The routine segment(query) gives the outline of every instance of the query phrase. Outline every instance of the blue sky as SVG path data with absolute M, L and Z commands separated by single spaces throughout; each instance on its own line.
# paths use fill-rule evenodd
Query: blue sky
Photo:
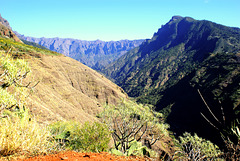
M 236 27 L 240 27 L 240 0 L 1 0 L 0 11 L 1 16 L 8 20 L 12 28 L 16 31 L 27 36 L 40 37 L 50 37 L 73 38 L 85 40 L 96 40 L 98 39 L 108 41 L 112 40 L 131 39 L 129 40 L 151 38 L 154 33 L 163 25 L 167 23 L 174 15 L 188 16 L 198 20 L 208 20 L 228 26 Z

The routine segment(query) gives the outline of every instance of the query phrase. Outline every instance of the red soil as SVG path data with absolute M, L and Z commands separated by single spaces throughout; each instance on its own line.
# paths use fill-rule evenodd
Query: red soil
M 133 156 L 129 157 L 118 156 L 112 155 L 106 152 L 96 153 L 79 153 L 71 151 L 67 151 L 69 152 L 63 152 L 56 154 L 49 155 L 43 156 L 38 156 L 31 158 L 16 160 L 19 161 L 144 161 L 149 160 L 151 159 L 145 158 L 141 158 Z

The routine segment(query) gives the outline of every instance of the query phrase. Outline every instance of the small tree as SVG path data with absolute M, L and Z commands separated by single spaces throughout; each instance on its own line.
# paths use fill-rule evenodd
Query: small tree
M 197 136 L 195 133 L 193 137 L 190 133 L 185 132 L 182 137 L 181 135 L 179 138 L 179 144 L 181 149 L 182 150 L 177 152 L 179 152 L 188 160 L 199 160 L 197 161 L 206 160 L 213 160 L 220 156 L 221 152 L 218 147 L 209 141 L 208 141 Z
M 114 141 L 115 148 L 125 154 L 130 147 L 130 144 L 134 141 L 143 141 L 149 148 L 159 140 L 162 136 L 168 135 L 168 130 L 167 132 L 168 125 L 162 123 L 162 114 L 154 111 L 151 106 L 143 105 L 137 105 L 136 103 L 123 101 L 117 106 L 106 106 L 104 110 L 100 115 L 102 119 L 108 126 L 112 133 L 112 137 Z

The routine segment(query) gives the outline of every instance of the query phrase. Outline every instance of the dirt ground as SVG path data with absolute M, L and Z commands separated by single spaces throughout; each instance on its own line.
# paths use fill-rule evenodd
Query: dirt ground
M 112 155 L 106 152 L 96 153 L 78 153 L 73 151 L 70 151 L 66 152 L 62 152 L 57 154 L 53 154 L 44 156 L 40 156 L 24 159 L 20 159 L 16 161 L 150 161 L 150 159 L 146 158 L 142 158 L 133 156 L 129 157 L 118 156 Z

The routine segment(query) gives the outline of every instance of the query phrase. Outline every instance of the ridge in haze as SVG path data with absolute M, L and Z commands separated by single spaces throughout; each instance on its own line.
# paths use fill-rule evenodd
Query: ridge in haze
M 17 34 L 21 39 L 32 42 L 36 43 L 49 49 L 65 55 L 70 57 L 81 62 L 82 63 L 96 70 L 100 70 L 124 54 L 131 49 L 136 47 L 140 45 L 143 41 L 144 40 L 129 40 L 111 41 L 107 42 L 99 40 L 93 41 L 80 40 L 76 39 L 66 38 L 46 38 L 42 37 L 42 38 L 27 37 L 23 35 Z

